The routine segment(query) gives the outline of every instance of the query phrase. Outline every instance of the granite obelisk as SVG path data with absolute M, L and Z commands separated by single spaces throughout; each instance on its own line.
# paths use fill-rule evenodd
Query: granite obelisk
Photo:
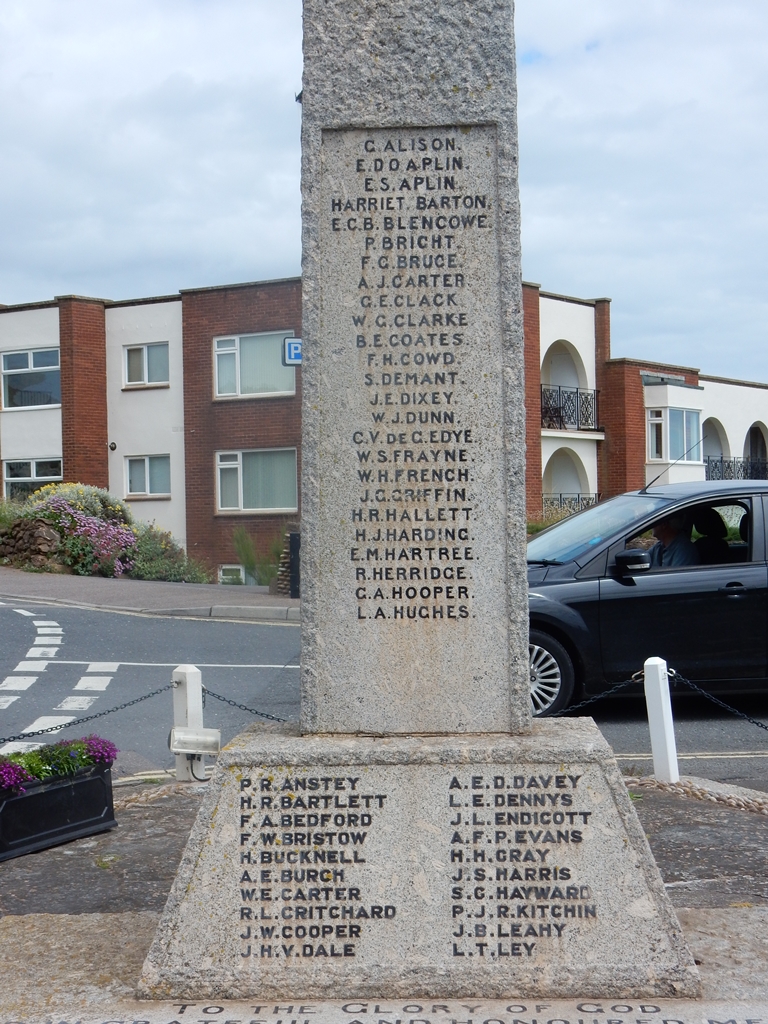
M 692 995 L 699 978 L 609 748 L 590 719 L 531 723 L 528 694 L 524 514 L 524 415 L 514 47 L 511 0 L 305 0 L 302 158 L 304 317 L 302 544 L 302 706 L 300 727 L 248 730 L 223 751 L 142 974 L 144 995 L 306 998 L 322 996 Z
M 303 565 L 302 726 L 306 732 L 523 732 L 529 729 L 525 552 L 524 432 L 515 69 L 511 4 L 483 3 L 306 3 L 305 8 L 305 73 L 303 95 L 303 332 L 307 340 L 304 373 L 303 478 Z

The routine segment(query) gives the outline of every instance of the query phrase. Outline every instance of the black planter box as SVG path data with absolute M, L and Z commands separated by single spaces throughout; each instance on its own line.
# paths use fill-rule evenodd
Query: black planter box
M 79 838 L 109 830 L 117 825 L 114 816 L 110 766 L 96 765 L 78 770 L 75 775 L 25 783 L 25 792 L 16 795 L 0 796 L 0 862 L 5 860 Z

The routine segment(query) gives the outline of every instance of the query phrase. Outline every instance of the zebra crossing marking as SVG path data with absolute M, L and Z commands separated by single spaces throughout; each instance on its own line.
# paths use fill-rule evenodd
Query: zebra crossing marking
M 40 716 L 27 727 L 21 730 L 21 734 L 31 733 L 44 729 L 52 729 L 54 734 L 62 729 L 68 724 L 75 720 L 75 716 L 52 716 Z M 24 752 L 40 748 L 48 741 L 44 739 L 40 742 L 31 742 L 19 741 L 7 743 L 0 749 L 1 754 Z
M 98 698 L 97 696 L 68 696 L 62 700 L 62 702 L 53 709 L 65 711 L 74 710 L 80 711 L 89 709 L 90 707 Z
M 17 690 L 24 691 L 30 688 L 37 680 L 37 676 L 7 676 L 0 685 L 0 690 Z
M 112 676 L 83 676 L 73 689 L 77 690 L 104 691 L 112 680 Z

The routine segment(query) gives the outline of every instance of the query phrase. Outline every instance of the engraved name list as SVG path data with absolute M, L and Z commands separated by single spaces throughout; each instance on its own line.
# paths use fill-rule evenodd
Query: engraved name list
M 328 243 L 338 251 L 333 263 L 336 280 L 327 284 L 331 304 L 345 307 L 337 322 L 348 325 L 343 350 L 352 367 L 348 399 L 358 424 L 341 442 L 345 453 L 349 582 L 355 601 L 348 606 L 361 624 L 380 621 L 465 623 L 478 616 L 476 563 L 483 559 L 492 519 L 482 496 L 484 473 L 500 471 L 500 334 L 495 316 L 498 290 L 496 264 L 495 135 L 489 127 L 329 133 L 324 142 Z

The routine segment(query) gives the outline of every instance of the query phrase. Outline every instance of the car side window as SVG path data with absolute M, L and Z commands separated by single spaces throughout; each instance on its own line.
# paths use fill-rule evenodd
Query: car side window
M 752 525 L 751 504 L 747 499 L 743 501 L 717 504 L 713 503 L 706 507 L 703 516 L 694 517 L 694 535 L 696 544 L 702 546 L 702 560 L 704 564 L 738 563 L 751 561 Z M 712 538 L 721 538 L 717 543 L 713 543 Z
M 626 542 L 626 548 L 638 548 L 650 551 L 653 571 L 690 566 L 708 566 L 751 561 L 751 503 L 745 499 L 739 501 L 702 503 L 661 518 L 643 533 L 632 536 Z

